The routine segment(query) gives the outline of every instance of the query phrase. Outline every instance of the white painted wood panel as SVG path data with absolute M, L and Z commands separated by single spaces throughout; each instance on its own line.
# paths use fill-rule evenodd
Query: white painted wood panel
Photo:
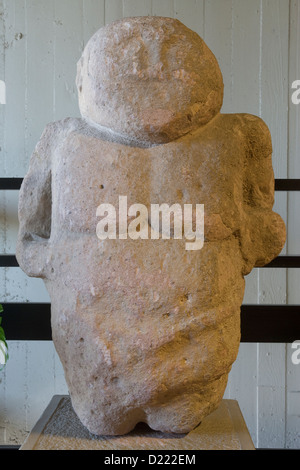
M 161 16 L 173 18 L 174 16 L 174 1 L 172 0 L 163 0 L 165 1 L 157 0 L 152 0 L 152 15 L 157 16 Z
M 178 0 L 174 0 L 174 17 L 178 19 L 184 23 L 188 27 L 197 32 L 200 36 L 204 37 L 204 4 L 205 4 L 204 0 L 184 0 L 186 1 Z M 193 14 L 190 13 L 193 12 Z
M 287 346 L 286 367 L 286 407 L 287 411 L 286 420 L 286 448 L 300 448 L 300 365 L 294 364 L 291 359 L 294 350 L 289 343 Z M 288 178 L 300 178 L 300 105 L 294 105 L 291 101 L 291 89 L 289 95 L 289 141 Z M 289 87 L 296 80 L 300 80 L 300 2 L 296 0 L 292 0 L 290 6 L 290 40 L 289 63 Z M 288 232 L 287 249 L 289 254 L 300 254 L 300 193 L 290 193 L 288 196 Z M 287 295 L 288 303 L 293 304 L 300 304 L 300 269 L 289 269 L 287 275 Z M 294 340 L 300 340 L 300 338 L 294 338 Z
M 223 113 L 229 113 L 234 112 L 233 105 L 232 69 L 233 47 L 233 19 L 232 0 L 213 0 L 215 1 L 206 2 L 204 12 L 204 25 L 208 26 L 204 29 L 204 35 L 203 37 L 208 46 L 213 52 L 217 59 L 223 76 L 224 86 L 224 96 L 222 110 Z
M 280 178 L 287 178 L 288 122 L 288 65 L 289 43 L 289 0 L 263 0 L 262 5 L 261 28 L 261 62 L 260 95 L 261 116 L 267 124 L 271 132 L 273 147 L 273 165 L 275 177 Z M 260 344 L 258 359 L 258 408 L 260 414 L 257 443 L 258 447 L 267 447 L 280 448 L 285 446 L 285 372 L 286 350 L 285 345 Z M 286 304 L 286 269 L 259 269 L 259 303 L 276 304 Z M 287 193 L 277 194 L 274 208 L 287 221 Z
M 25 117 L 26 129 L 25 154 L 26 166 L 28 166 L 28 159 L 41 135 L 46 124 L 55 118 L 53 111 L 53 98 L 54 92 L 53 85 L 54 61 L 54 3 L 46 0 L 37 0 L 29 2 L 25 2 L 26 7 L 25 16 L 24 14 L 26 31 L 24 35 L 24 42 L 26 62 L 25 82 Z M 13 130 L 12 124 L 8 130 Z
M 26 64 L 27 60 L 26 45 L 26 19 L 25 2 L 21 0 L 17 0 L 12 2 L 6 2 L 4 17 L 4 32 L 5 36 L 4 45 L 4 59 L 6 90 L 6 100 L 4 120 L 6 125 L 3 126 L 4 138 L 2 157 L 4 160 L 4 174 L 12 174 L 16 176 L 23 176 L 23 172 L 26 164 L 25 163 L 26 120 Z M 3 51 L 3 43 L 1 47 Z
M 0 78 L 5 84 L 5 46 L 4 48 L 5 42 L 5 22 L 3 2 L 0 2 Z M 5 105 L 0 103 L 0 121 L 1 125 L 0 126 L 0 174 L 4 175 L 5 171 L 4 146 L 5 110 Z M 0 226 L 0 249 L 3 250 L 2 244 L 3 242 L 3 234 L 1 231 L 1 224 Z M 2 215 L 2 202 L 3 198 L 0 194 L 0 212 Z
M 152 15 L 152 6 L 151 1 L 147 0 L 138 0 L 140 1 L 132 0 L 123 0 L 123 17 L 140 16 Z
M 120 19 L 123 18 L 123 1 L 121 0 L 113 0 L 109 1 L 105 1 L 105 23 L 108 24 L 112 22 Z
M 51 121 L 71 116 L 79 116 L 75 83 L 76 64 L 87 41 L 100 26 L 125 16 L 154 15 L 175 17 L 202 35 L 218 59 L 224 77 L 225 93 L 222 113 L 248 112 L 261 116 L 270 127 L 274 149 L 273 164 L 276 177 L 300 177 L 300 106 L 290 105 L 291 82 L 300 78 L 300 0 L 167 0 L 0 0 L 0 80 L 5 79 L 7 86 L 7 105 L 0 105 L 0 176 L 23 176 L 27 169 L 30 155 L 46 124 Z M 291 363 L 291 345 L 271 344 L 241 344 L 238 358 L 231 371 L 225 397 L 238 399 L 255 445 L 266 447 L 300 447 L 300 410 L 300 367 Z M 19 443 L 31 428 L 53 394 L 67 392 L 62 368 L 52 343 L 10 342 L 11 357 L 7 368 L 0 375 L 0 443 Z M 255 270 L 247 277 L 244 303 L 299 303 L 300 270 Z M 0 301 L 48 301 L 49 297 L 41 280 L 29 279 L 17 268 L 0 268 Z M 288 238 L 286 249 L 289 254 L 300 254 L 300 194 L 281 194 L 276 197 L 275 209 L 287 220 Z M 17 228 L 17 192 L 0 192 L 0 252 L 14 253 Z
M 93 0 L 83 0 L 83 10 L 82 14 L 83 18 L 83 35 L 84 47 L 87 42 L 91 37 L 100 27 L 105 25 L 106 21 L 106 3 L 104 0 L 100 0 L 96 2 Z
M 77 63 L 80 58 L 84 46 L 83 35 L 83 2 L 80 0 L 55 0 L 54 3 L 55 8 L 54 31 L 55 52 L 54 59 L 55 63 L 54 66 L 55 70 L 53 88 L 55 93 L 54 102 L 54 120 L 59 120 L 69 116 L 76 117 L 80 115 L 78 106 L 77 95 L 77 91 L 75 81 L 77 69 Z M 99 19 L 99 23 L 103 25 L 103 19 Z M 85 27 L 87 26 L 85 21 Z

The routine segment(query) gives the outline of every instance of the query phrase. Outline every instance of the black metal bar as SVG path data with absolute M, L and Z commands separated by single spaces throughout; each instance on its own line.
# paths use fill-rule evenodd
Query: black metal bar
M 283 255 L 279 256 L 273 260 L 268 264 L 262 267 L 265 268 L 300 268 L 300 256 L 296 255 Z
M 275 191 L 300 191 L 300 179 L 276 179 L 275 182 Z
M 261 268 L 300 268 L 300 255 L 283 255 L 276 258 L 268 264 Z M 15 255 L 0 255 L 0 267 L 17 267 L 19 266 Z
M 242 305 L 241 310 L 241 342 L 284 343 L 291 343 L 296 340 L 300 340 L 300 305 Z M 51 341 L 52 337 L 51 330 L 51 313 L 50 304 L 46 303 L 41 304 L 37 303 L 8 303 L 3 305 L 4 311 L 2 315 L 3 319 L 2 323 L 8 340 L 47 341 Z
M 19 265 L 18 263 L 15 255 L 0 255 L 0 267 L 18 267 Z
M 241 309 L 241 341 L 246 342 L 262 342 L 267 343 L 271 342 L 278 343 L 291 343 L 296 340 L 300 340 L 300 305 L 243 305 Z
M 0 178 L 0 190 L 19 190 L 21 186 L 23 179 L 24 178 Z
M 275 179 L 275 191 L 300 191 L 300 179 L 282 179 L 278 178 L 280 179 Z M 0 190 L 16 190 L 20 189 L 21 183 L 22 185 L 23 178 L 0 178 Z
M 2 303 L 3 307 L 2 320 L 2 325 L 5 331 L 7 340 L 49 341 L 52 339 L 50 305 L 49 303 Z
M 0 445 L 0 451 L 16 451 L 20 449 L 20 446 L 18 445 Z

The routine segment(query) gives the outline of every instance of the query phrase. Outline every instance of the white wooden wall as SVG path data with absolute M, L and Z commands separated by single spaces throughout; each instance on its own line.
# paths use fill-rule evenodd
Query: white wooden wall
M 203 37 L 216 56 L 222 69 L 225 85 L 224 112 L 247 112 L 261 116 L 270 127 L 274 147 L 273 164 L 276 178 L 300 178 L 300 107 L 291 103 L 291 83 L 300 77 L 300 0 L 59 0 L 0 0 L 0 80 L 5 80 L 7 90 L 6 105 L 0 105 L 0 176 L 21 177 L 26 173 L 31 152 L 48 122 L 71 116 L 79 116 L 75 84 L 76 64 L 88 39 L 102 25 L 125 16 L 156 15 L 176 17 Z M 292 365 L 290 344 L 241 344 L 239 355 L 231 373 L 225 397 L 238 400 L 256 447 L 283 448 L 300 448 L 300 365 Z M 20 444 L 54 394 L 67 392 L 61 366 L 51 342 L 9 342 L 10 360 L 5 370 L 0 373 L 0 444 Z M 300 270 L 270 269 L 255 269 L 247 278 L 244 303 L 300 303 Z M 1 302 L 50 301 L 42 281 L 28 278 L 17 268 L 0 268 L 0 298 Z M 0 192 L 0 253 L 14 253 L 18 226 L 17 215 L 17 192 Z M 278 193 L 275 208 L 283 217 L 288 226 L 288 237 L 284 252 L 291 254 L 300 253 L 300 225 L 299 218 L 300 194 Z

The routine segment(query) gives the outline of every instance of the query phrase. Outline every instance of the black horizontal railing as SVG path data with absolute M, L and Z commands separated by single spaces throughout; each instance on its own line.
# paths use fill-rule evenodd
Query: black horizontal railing
M 275 191 L 300 191 L 300 179 L 275 179 Z
M 300 338 L 300 305 L 241 305 L 241 342 L 267 342 L 290 343 Z M 50 303 L 2 303 L 4 310 L 2 317 L 7 339 L 12 340 L 47 341 L 52 340 L 51 325 L 51 308 Z M 262 268 L 300 268 L 300 255 L 281 255 Z M 300 191 L 300 179 L 275 179 L 275 191 Z M 23 180 L 22 178 L 0 178 L 0 190 L 19 190 Z M 18 267 L 18 263 L 14 254 L 0 255 L 0 267 Z
M 266 268 L 300 268 L 300 255 L 283 255 L 279 256 L 266 265 L 261 267 L 261 269 Z M 0 255 L 0 267 L 19 267 L 18 262 L 15 255 Z
M 300 305 L 241 305 L 241 342 L 258 342 L 291 343 L 297 339 L 300 340 Z M 7 339 L 12 340 L 45 341 L 49 341 L 52 339 L 51 328 L 51 308 L 50 303 L 3 303 L 4 310 L 2 315 Z
M 300 189 L 300 179 L 275 179 L 275 191 L 299 191 Z M 24 178 L 0 178 L 0 190 L 19 190 L 21 186 L 23 179 Z
M 0 267 L 19 267 L 19 265 L 15 255 L 0 255 Z
M 263 268 L 300 268 L 300 256 L 298 255 L 282 255 L 277 257 L 268 264 L 262 267 Z
M 21 186 L 23 179 L 24 178 L 0 178 L 0 190 L 19 190 Z

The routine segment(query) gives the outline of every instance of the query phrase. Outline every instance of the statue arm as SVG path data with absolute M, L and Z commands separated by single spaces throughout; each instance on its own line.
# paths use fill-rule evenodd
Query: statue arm
M 30 162 L 29 170 L 23 181 L 20 191 L 19 200 L 19 231 L 17 245 L 17 258 L 20 266 L 29 276 L 42 277 L 46 277 L 47 249 L 51 233 L 51 219 L 52 199 L 51 176 L 52 156 L 54 145 L 58 137 L 58 127 L 56 123 L 47 125 L 31 157 Z
M 245 114 L 240 116 L 242 120 L 243 133 L 245 137 L 245 153 L 243 193 L 245 219 L 242 231 L 242 249 L 244 257 L 247 262 L 246 272 L 254 266 L 262 266 L 268 263 L 280 253 L 284 245 L 286 236 L 285 224 L 280 216 L 272 210 L 274 202 L 274 175 L 272 165 L 272 145 L 270 132 L 267 126 L 262 119 L 252 115 Z

